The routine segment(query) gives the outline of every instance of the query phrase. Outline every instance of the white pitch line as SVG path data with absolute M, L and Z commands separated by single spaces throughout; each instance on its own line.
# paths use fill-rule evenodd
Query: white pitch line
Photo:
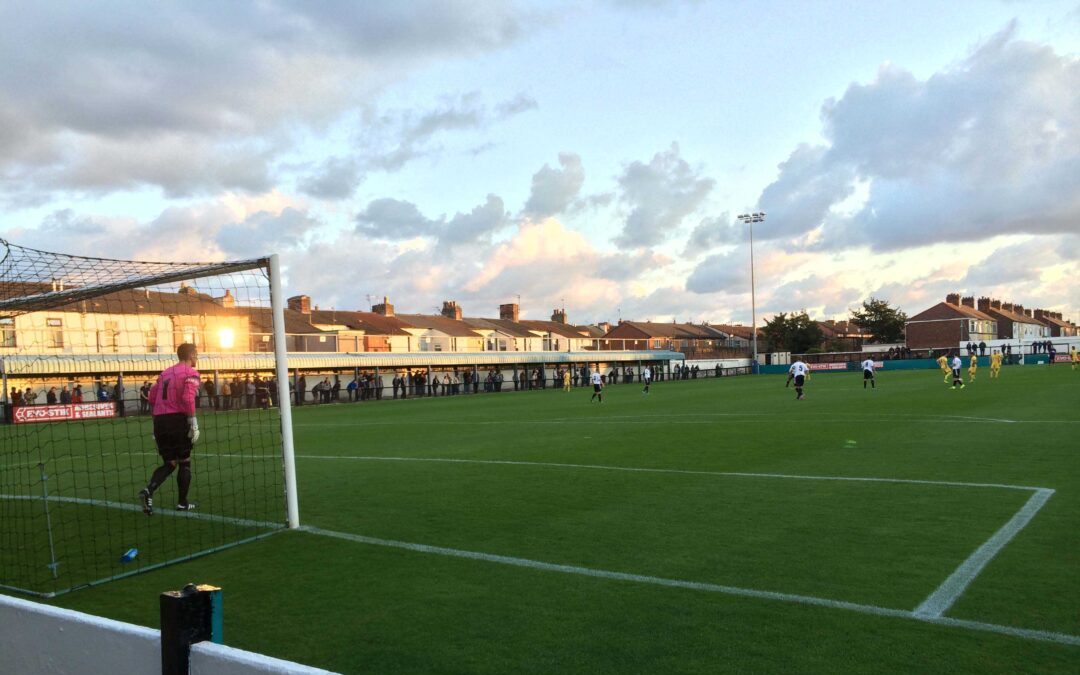
M 218 522 L 246 527 L 285 528 L 284 523 L 265 522 L 192 511 L 155 510 L 154 515 Z M 47 498 L 49 502 L 67 503 L 109 508 L 142 513 L 141 505 L 100 500 L 52 495 Z M 0 494 L 0 499 L 37 502 L 42 500 L 42 496 L 4 494 Z
M 878 616 L 917 620 L 923 622 L 1075 646 L 1080 646 L 1080 636 L 972 621 L 918 615 L 910 611 L 802 595 L 768 591 L 605 570 L 443 547 L 377 538 L 302 525 L 299 530 L 310 534 L 370 545 L 408 550 L 415 552 L 475 560 L 536 570 L 699 591 L 845 610 Z
M 725 472 L 656 468 L 627 467 L 610 465 L 601 465 L 505 460 L 485 460 L 448 458 L 357 456 L 297 455 L 297 459 L 372 461 L 421 462 L 542 467 L 600 470 L 642 473 L 651 473 L 732 477 L 746 477 L 824 481 L 867 482 L 962 487 L 991 488 L 1030 491 L 1048 490 L 1053 491 L 1048 488 L 1007 484 L 982 483 L 865 477 L 821 476 L 742 472 Z
M 932 593 L 915 609 L 915 614 L 934 618 L 941 617 L 955 602 L 987 564 L 996 556 L 1013 537 L 1029 523 L 1055 492 L 1051 489 L 1044 488 L 1036 491 L 1024 506 L 1003 526 L 974 552 Z

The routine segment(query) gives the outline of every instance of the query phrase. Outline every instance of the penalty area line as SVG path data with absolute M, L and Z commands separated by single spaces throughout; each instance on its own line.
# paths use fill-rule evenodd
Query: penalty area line
M 300 526 L 299 531 L 314 535 L 369 545 L 407 550 L 412 552 L 466 559 L 542 571 L 696 591 L 846 610 L 863 614 L 911 620 L 940 625 L 1001 634 L 1021 638 L 1076 646 L 1080 646 L 1080 636 L 965 620 L 921 615 L 911 611 L 802 595 L 675 579 L 590 568 L 445 547 L 378 538 L 308 526 Z
M 1055 492 L 1052 488 L 1039 488 L 1014 516 L 975 551 L 933 592 L 914 610 L 916 615 L 934 618 L 941 617 L 955 602 L 992 559 L 1029 523 Z

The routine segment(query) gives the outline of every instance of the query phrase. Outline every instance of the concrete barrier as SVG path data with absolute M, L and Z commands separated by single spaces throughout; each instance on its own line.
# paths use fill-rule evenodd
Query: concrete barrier
M 27 675 L 161 675 L 160 633 L 156 630 L 12 597 L 0 595 L 0 672 Z M 201 675 L 276 675 L 280 674 L 315 675 L 331 672 L 211 643 L 200 643 L 192 647 L 190 673 Z

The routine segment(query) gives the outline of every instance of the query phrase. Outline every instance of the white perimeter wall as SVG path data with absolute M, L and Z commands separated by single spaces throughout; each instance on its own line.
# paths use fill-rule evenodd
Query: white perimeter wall
M 0 595 L 0 672 L 24 675 L 161 675 L 160 633 L 156 630 L 6 596 Z M 190 672 L 194 675 L 224 675 L 285 674 L 312 675 L 331 672 L 210 643 L 200 643 L 192 647 Z

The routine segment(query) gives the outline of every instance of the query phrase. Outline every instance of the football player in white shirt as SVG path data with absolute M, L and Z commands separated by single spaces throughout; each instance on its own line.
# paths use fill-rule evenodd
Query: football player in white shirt
M 875 375 L 875 365 L 873 359 L 868 359 L 862 362 L 863 376 L 864 379 L 863 384 L 865 390 L 868 380 L 872 389 L 876 388 Z
M 603 382 L 602 377 L 599 371 L 597 371 L 592 373 L 590 380 L 594 388 L 594 392 L 589 402 L 598 398 L 600 403 L 602 403 L 602 398 Z
M 785 386 L 786 388 L 794 378 L 797 395 L 796 400 L 800 400 L 804 398 L 803 387 L 808 376 L 809 376 L 810 370 L 807 364 L 800 360 L 793 363 L 789 369 L 789 374 Z
M 961 378 L 962 361 L 959 355 L 955 355 L 951 361 L 952 375 L 953 380 L 952 385 L 953 390 L 957 389 L 958 385 L 960 389 L 966 388 Z
M 643 393 L 645 394 L 649 394 L 650 385 L 652 376 L 650 368 L 646 366 L 641 372 L 641 376 L 644 384 Z

